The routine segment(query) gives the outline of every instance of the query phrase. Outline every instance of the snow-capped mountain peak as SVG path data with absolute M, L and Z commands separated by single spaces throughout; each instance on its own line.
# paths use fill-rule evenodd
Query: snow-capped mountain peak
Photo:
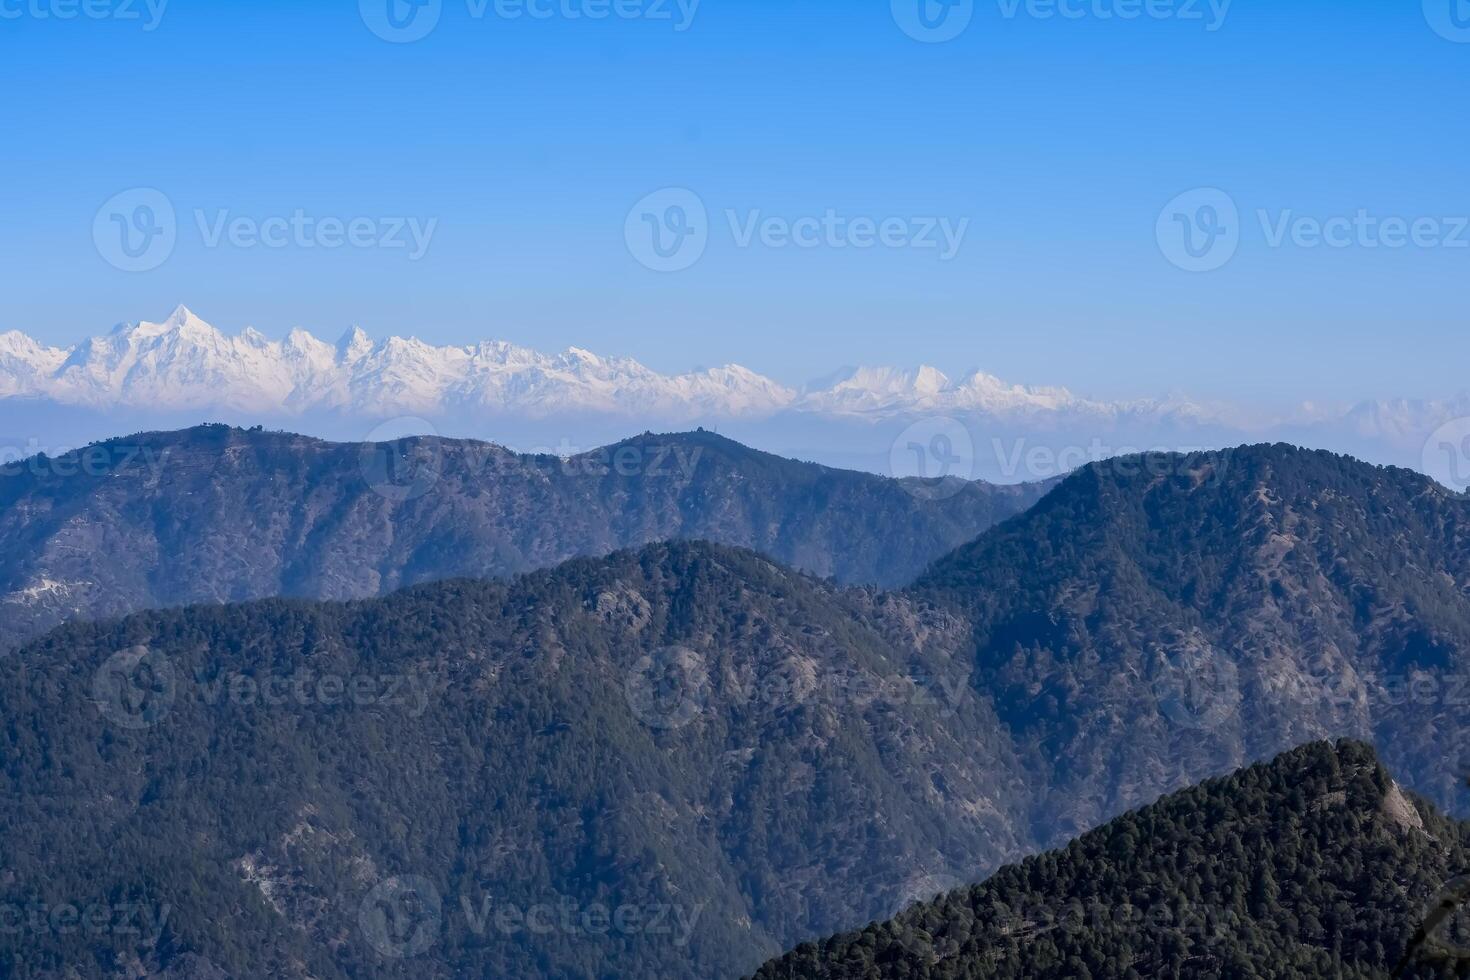
M 1014 385 L 977 370 L 956 382 L 936 368 L 859 367 L 846 369 L 798 392 L 738 364 L 663 375 L 628 357 L 608 356 L 575 346 L 553 355 L 494 339 L 467 346 L 436 346 L 412 337 L 395 336 L 376 342 L 356 326 L 331 345 L 299 327 L 279 342 L 250 327 L 231 337 L 181 305 L 162 321 L 127 323 L 68 350 L 44 347 L 20 332 L 0 333 L 0 398 L 26 396 L 97 408 L 119 407 L 171 411 L 233 410 L 270 416 L 324 410 L 376 418 L 407 414 L 506 415 L 535 418 L 582 413 L 598 413 L 650 421 L 761 418 L 788 411 L 839 418 L 882 419 L 924 415 L 986 416 L 1028 419 L 1043 414 L 1110 420 L 1129 413 L 1189 415 L 1189 403 L 1107 403 L 1080 398 L 1065 389 Z

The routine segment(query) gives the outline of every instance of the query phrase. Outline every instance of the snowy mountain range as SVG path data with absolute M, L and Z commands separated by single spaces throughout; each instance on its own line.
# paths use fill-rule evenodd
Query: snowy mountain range
M 787 411 L 878 419 L 938 413 L 1019 417 L 1071 414 L 1105 418 L 1142 417 L 1214 418 L 1211 411 L 1184 399 L 1108 403 L 1079 397 L 1063 388 L 1016 386 L 978 371 L 956 382 L 932 368 L 850 368 L 798 391 L 737 365 L 677 375 L 662 375 L 629 358 L 606 358 L 578 348 L 552 355 L 494 340 L 471 346 L 436 346 L 398 337 L 376 342 L 356 327 L 332 345 L 299 328 L 276 342 L 249 328 L 234 337 L 221 332 L 182 306 L 164 321 L 128 323 L 67 349 L 46 347 L 20 332 L 0 333 L 0 398 L 36 398 L 89 408 L 128 407 L 176 411 L 222 409 L 291 415 L 317 410 L 335 410 L 369 417 L 473 411 L 534 417 L 581 412 L 612 413 L 641 418 L 763 418 Z
M 1449 445 L 1470 473 L 1470 395 L 1439 401 L 1388 400 L 1333 407 L 1308 405 L 1272 418 L 1238 405 L 1202 403 L 1183 396 L 1115 401 L 1086 398 L 1064 388 L 1016 385 L 977 370 L 955 381 L 934 368 L 850 367 L 797 390 L 737 365 L 667 376 L 626 357 L 604 357 L 575 347 L 554 355 L 496 340 L 468 346 L 436 346 L 402 336 L 375 341 L 355 327 L 333 345 L 300 328 L 275 341 L 250 328 L 229 336 L 181 306 L 162 322 L 125 323 L 67 349 L 49 347 L 20 332 L 0 333 L 0 412 L 28 443 L 59 439 L 39 422 L 47 408 L 67 415 L 66 437 L 101 437 L 124 425 L 164 425 L 202 420 L 268 421 L 313 434 L 340 435 L 323 420 L 334 419 L 359 438 L 371 423 L 406 417 L 451 422 L 459 434 L 509 440 L 615 437 L 641 427 L 691 428 L 696 424 L 724 425 L 763 448 L 841 465 L 885 471 L 890 445 L 906 423 L 939 418 L 960 420 L 980 442 L 1008 441 L 1005 454 L 1041 440 L 1057 448 L 1105 441 L 1101 453 L 1156 448 L 1199 448 L 1278 439 L 1348 452 L 1370 460 L 1419 466 L 1422 458 Z M 565 422 L 571 418 L 595 419 L 602 430 Z M 94 421 L 75 425 L 78 412 Z

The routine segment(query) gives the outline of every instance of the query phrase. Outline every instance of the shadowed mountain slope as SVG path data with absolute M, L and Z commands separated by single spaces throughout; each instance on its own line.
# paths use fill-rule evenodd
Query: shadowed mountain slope
M 1167 791 L 1314 739 L 1352 735 L 1376 744 L 1395 773 L 1442 806 L 1463 808 L 1460 760 L 1470 731 L 1470 502 L 1416 473 L 1279 445 L 1192 456 L 1131 457 L 1089 467 L 1069 478 L 1033 510 L 941 560 L 920 581 L 915 592 L 950 604 L 973 623 L 977 690 L 987 693 L 1039 783 L 1052 787 L 1037 811 L 1038 836 L 1055 844 Z
M 932 560 L 1039 499 L 1042 486 L 1002 487 L 958 481 L 938 485 L 826 468 L 770 456 L 707 432 L 643 436 L 569 459 L 519 455 L 487 443 L 428 438 L 359 445 L 329 443 L 288 434 L 209 426 L 115 440 L 52 459 L 43 456 L 0 467 L 0 629 L 14 644 L 69 618 L 117 615 L 144 608 L 283 596 L 331 599 L 365 598 L 426 581 L 455 577 L 494 578 L 667 539 L 702 539 L 759 550 L 793 566 L 849 584 L 904 585 Z

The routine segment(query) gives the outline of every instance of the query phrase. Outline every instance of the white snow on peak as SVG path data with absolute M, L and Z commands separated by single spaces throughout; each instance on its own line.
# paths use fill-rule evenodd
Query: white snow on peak
M 125 323 L 70 350 L 47 349 L 20 332 L 0 334 L 0 397 L 31 396 L 95 408 L 128 407 L 168 410 L 232 409 L 274 414 L 329 409 L 370 415 L 427 414 L 475 409 L 490 413 L 542 416 L 583 411 L 678 416 L 760 416 L 789 407 L 796 394 L 776 383 L 738 366 L 672 376 L 662 375 L 628 358 L 609 358 L 578 348 L 551 355 L 497 340 L 469 346 L 435 346 L 414 338 L 392 337 L 377 343 L 356 326 L 332 346 L 299 327 L 277 342 L 250 327 L 229 337 L 182 305 L 163 321 Z
M 761 418 L 788 411 L 831 417 L 886 418 L 935 414 L 984 415 L 1022 419 L 1064 414 L 1093 419 L 1149 418 L 1202 419 L 1207 411 L 1183 399 L 1109 403 L 1080 398 L 1064 388 L 1017 386 L 976 370 L 956 382 L 935 368 L 862 367 L 845 369 L 798 392 L 737 364 L 665 376 L 628 357 L 600 355 L 576 346 L 552 355 L 494 339 L 467 346 L 436 346 L 411 337 L 375 341 L 355 326 L 332 345 L 297 327 L 283 340 L 272 340 L 250 327 L 230 337 L 182 305 L 163 321 L 127 323 L 67 350 L 45 347 L 19 332 L 0 333 L 0 398 L 23 396 L 97 408 L 126 407 L 168 411 L 226 409 L 273 415 L 330 410 L 375 417 L 475 413 L 535 418 L 590 412 L 645 418 Z

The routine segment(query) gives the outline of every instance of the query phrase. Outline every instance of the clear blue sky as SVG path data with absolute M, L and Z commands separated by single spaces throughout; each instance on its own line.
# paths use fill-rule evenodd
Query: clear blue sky
M 1130 0 L 1070 0 L 1081 19 L 1004 13 L 1012 0 L 978 0 L 969 28 L 948 43 L 919 43 L 899 29 L 888 0 L 702 0 L 687 31 L 671 20 L 473 17 L 467 0 L 445 0 L 438 27 L 418 43 L 388 44 L 367 28 L 356 0 L 171 0 L 154 30 L 143 0 L 138 21 L 37 18 L 77 0 L 0 0 L 0 166 L 5 219 L 0 241 L 0 326 L 65 344 L 124 319 L 161 316 L 182 301 L 226 329 L 252 324 L 274 336 L 299 323 L 331 337 L 355 321 L 377 336 L 407 332 L 441 344 L 492 336 L 551 350 L 574 344 L 672 370 L 735 361 L 794 384 L 850 363 L 933 363 L 953 373 L 977 366 L 1014 381 L 1066 384 L 1097 395 L 1185 392 L 1265 402 L 1447 394 L 1468 388 L 1470 248 L 1270 248 L 1254 213 L 1439 218 L 1469 215 L 1470 47 L 1435 32 L 1419 0 L 1235 0 L 1217 31 L 1200 20 L 1103 18 Z M 969 219 L 962 249 L 948 263 L 927 250 L 737 247 L 724 210 L 791 218 L 820 215 Z M 301 211 L 313 217 L 438 220 L 427 254 L 412 262 L 402 250 L 207 247 L 194 212 L 262 219 Z M 1154 230 L 1166 201 L 1199 186 L 1225 189 L 1242 211 L 1240 252 L 1218 272 L 1185 273 L 1163 258 Z M 623 228 L 633 202 L 664 186 L 693 189 L 710 210 L 709 249 L 692 269 L 653 273 L 630 255 Z M 110 196 L 135 186 L 161 189 L 178 210 L 178 246 L 161 268 L 130 274 L 107 265 L 92 242 L 94 217 Z M 1191 0 L 1155 0 L 1174 13 Z

